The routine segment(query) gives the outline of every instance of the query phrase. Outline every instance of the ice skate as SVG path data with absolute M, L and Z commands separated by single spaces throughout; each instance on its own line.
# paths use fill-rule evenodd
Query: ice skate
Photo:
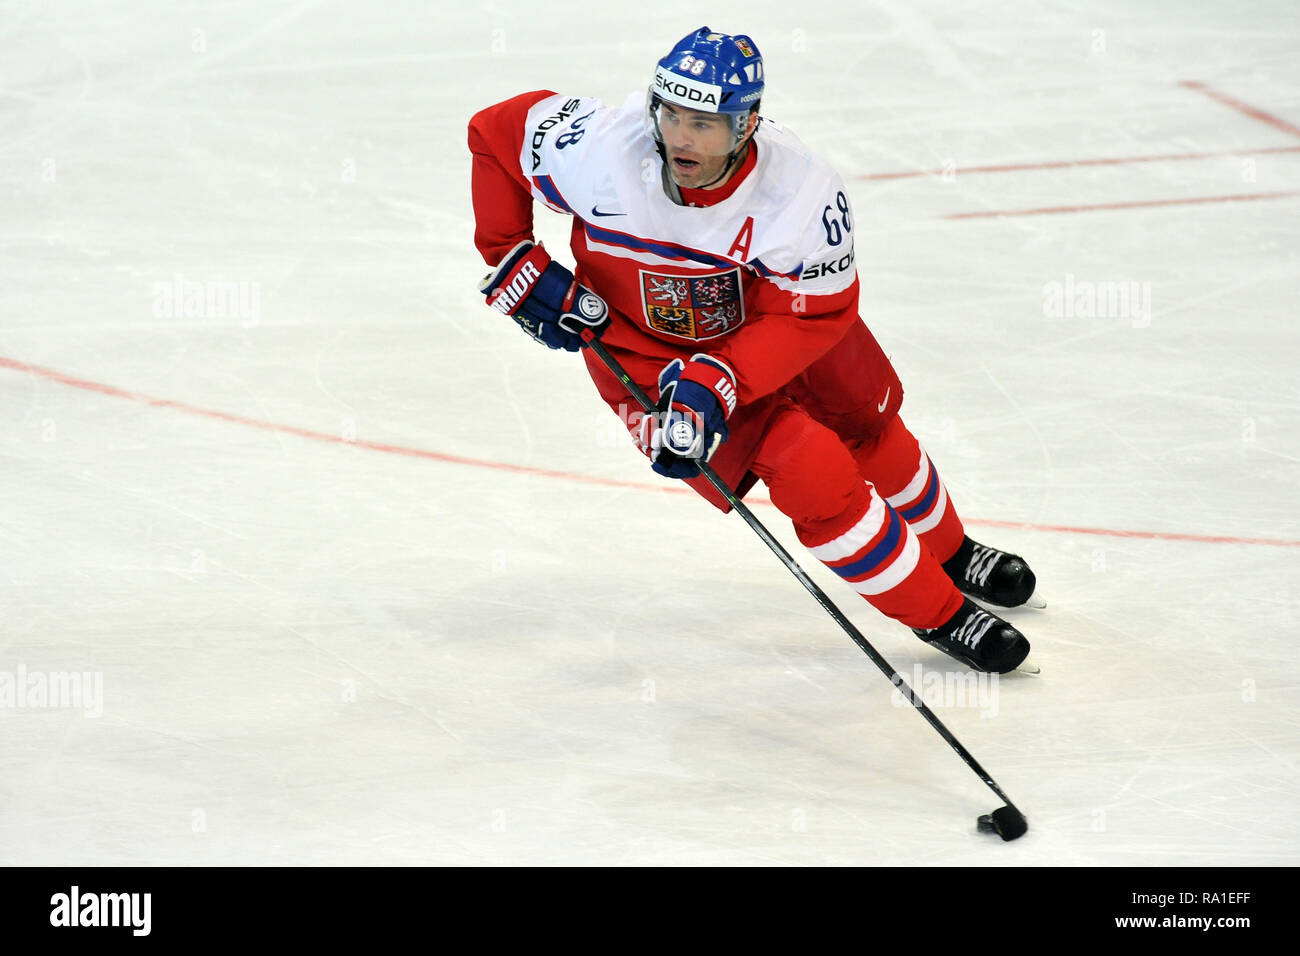
M 1016 628 L 989 612 L 984 610 L 967 597 L 957 612 L 947 622 L 934 629 L 913 629 L 918 637 L 957 660 L 978 671 L 1002 674 L 1015 670 L 1027 659 L 1030 648 L 1028 640 Z
M 942 566 L 957 588 L 967 596 L 998 607 L 1011 608 L 1027 605 L 1040 608 L 1046 606 L 1046 602 L 1035 596 L 1036 577 L 1023 558 L 978 543 L 966 536 L 957 552 Z

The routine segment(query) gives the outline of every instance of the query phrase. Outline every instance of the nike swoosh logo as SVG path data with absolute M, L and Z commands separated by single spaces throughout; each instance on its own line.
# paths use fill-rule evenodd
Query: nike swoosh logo
M 889 386 L 882 401 L 877 407 L 878 412 L 883 413 L 888 403 L 889 396 L 892 386 Z
M 592 214 L 599 217 L 620 216 L 626 215 L 626 212 L 603 212 L 593 205 Z

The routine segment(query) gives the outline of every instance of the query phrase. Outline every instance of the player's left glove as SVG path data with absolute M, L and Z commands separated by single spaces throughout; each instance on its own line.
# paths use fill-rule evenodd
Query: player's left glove
M 598 338 L 608 325 L 610 319 L 607 305 L 600 297 L 577 282 L 572 272 L 559 263 L 554 262 L 542 246 L 526 240 L 517 245 L 479 285 L 490 306 L 503 314 L 510 315 L 530 336 L 550 348 L 577 351 L 583 347 L 583 330 L 591 330 Z
M 728 436 L 726 421 L 736 405 L 735 374 L 721 361 L 705 354 L 695 354 L 688 364 L 677 358 L 662 370 L 658 378 L 659 396 L 656 413 L 642 418 L 638 442 L 651 459 L 653 471 L 671 478 L 688 479 L 699 475 L 698 461 L 708 461 Z

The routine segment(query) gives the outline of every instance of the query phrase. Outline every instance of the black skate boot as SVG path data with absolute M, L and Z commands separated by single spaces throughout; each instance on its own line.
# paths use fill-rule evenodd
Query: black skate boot
M 980 608 L 967 597 L 957 612 L 945 624 L 933 629 L 913 629 L 919 638 L 977 671 L 999 673 L 1006 673 L 1016 669 L 1028 655 L 1031 646 L 1023 634 L 1003 620 Z
M 966 536 L 955 555 L 941 565 L 960 592 L 993 605 L 1010 608 L 1023 605 L 1033 593 L 1036 585 L 1035 575 L 1020 556 L 1003 552 L 978 543 Z

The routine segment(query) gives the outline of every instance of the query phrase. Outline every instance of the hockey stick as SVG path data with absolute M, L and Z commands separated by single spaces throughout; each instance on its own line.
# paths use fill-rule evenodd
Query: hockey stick
M 899 689 L 929 723 L 991 790 L 1004 801 L 1005 805 L 977 819 L 978 830 L 997 832 L 1005 842 L 1015 839 L 1027 832 L 1027 823 L 1024 816 L 987 772 L 896 671 L 876 650 L 835 604 L 706 462 L 700 461 L 699 468 L 701 473 L 745 521 L 836 622 L 885 675 L 894 687 Z M 656 405 L 602 344 L 590 328 L 581 332 L 585 343 L 629 390 L 646 414 L 656 414 Z

